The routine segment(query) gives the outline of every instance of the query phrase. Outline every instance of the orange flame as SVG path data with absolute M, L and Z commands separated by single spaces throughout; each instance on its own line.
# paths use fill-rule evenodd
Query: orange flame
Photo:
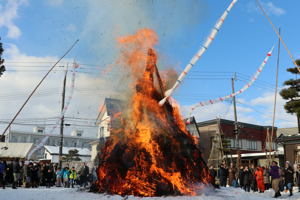
M 98 172 L 98 180 L 97 185 L 100 192 L 107 192 L 112 194 L 144 196 L 175 195 L 195 195 L 198 183 L 208 184 L 211 179 L 206 165 L 202 159 L 201 154 L 194 139 L 188 132 L 180 115 L 179 107 L 168 103 L 161 107 L 159 106 L 158 101 L 163 95 L 164 87 L 156 66 L 157 56 L 153 48 L 157 43 L 157 36 L 154 31 L 147 29 L 142 29 L 135 34 L 127 37 L 118 38 L 122 48 L 122 55 L 121 59 L 126 67 L 129 67 L 134 78 L 134 90 L 128 104 L 128 108 L 122 112 L 121 127 L 112 127 L 110 139 L 106 143 L 102 151 Z

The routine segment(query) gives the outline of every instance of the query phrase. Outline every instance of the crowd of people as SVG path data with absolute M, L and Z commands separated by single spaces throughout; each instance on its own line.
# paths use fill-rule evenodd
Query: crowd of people
M 271 188 L 273 189 L 275 193 L 274 197 L 276 198 L 280 196 L 282 191 L 287 190 L 289 191 L 289 196 L 293 196 L 293 186 L 297 184 L 300 193 L 300 165 L 293 165 L 287 160 L 284 167 L 279 167 L 277 162 L 273 161 L 269 167 L 265 166 L 258 166 L 256 167 L 252 164 L 248 166 L 241 166 L 237 169 L 232 162 L 228 168 L 225 162 L 222 162 L 217 172 L 212 165 L 210 168 L 210 172 L 213 178 L 213 185 L 216 187 L 224 187 L 228 186 L 233 187 L 239 187 L 243 189 L 247 192 L 253 191 L 262 193 Z M 217 185 L 217 178 L 219 183 Z
M 74 167 L 69 168 L 69 167 L 60 168 L 57 164 L 44 163 L 30 162 L 26 163 L 17 159 L 11 162 L 5 161 L 0 161 L 0 185 L 4 190 L 6 186 L 10 185 L 13 189 L 17 189 L 19 187 L 23 187 L 30 188 L 28 187 L 36 188 L 40 186 L 45 186 L 49 188 L 53 186 L 60 187 L 73 187 L 76 185 L 86 188 L 92 182 L 96 179 L 96 175 L 93 169 L 90 170 L 86 163 L 83 163 L 83 165 L 77 172 Z

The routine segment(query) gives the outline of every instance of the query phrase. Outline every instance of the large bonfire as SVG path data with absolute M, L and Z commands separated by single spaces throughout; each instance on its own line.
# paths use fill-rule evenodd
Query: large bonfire
M 156 65 L 157 55 L 153 47 L 157 42 L 157 36 L 151 29 L 142 29 L 134 35 L 120 38 L 119 41 L 122 47 L 122 64 L 129 68 L 132 76 L 133 83 L 133 87 L 131 87 L 130 96 L 124 110 L 116 116 L 113 120 L 118 121 L 115 125 L 111 127 L 111 136 L 106 142 L 101 152 L 98 170 L 98 179 L 96 186 L 99 192 L 105 192 L 111 194 L 143 196 L 184 195 L 195 195 L 201 186 L 209 183 L 211 178 L 205 163 L 202 159 L 197 142 L 186 130 L 185 124 L 180 115 L 178 107 L 168 102 L 163 107 L 159 106 L 158 102 L 163 96 L 167 80 L 162 80 L 159 73 Z

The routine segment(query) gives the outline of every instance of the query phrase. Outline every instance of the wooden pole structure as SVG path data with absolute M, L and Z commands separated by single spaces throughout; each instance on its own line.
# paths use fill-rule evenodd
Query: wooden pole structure
M 64 116 L 65 115 L 61 116 L 60 133 L 60 138 L 59 155 L 59 167 L 62 168 L 62 162 L 63 146 L 63 140 L 64 124 Z M 62 112 L 63 112 L 65 104 L 65 95 L 66 87 L 66 83 L 68 68 L 67 69 L 65 73 L 63 84 L 62 98 L 61 111 Z
M 273 140 L 275 128 L 276 111 L 277 100 L 278 90 L 278 75 L 280 60 L 280 39 L 279 37 L 278 44 L 278 52 L 277 56 L 276 71 L 276 79 L 275 83 L 276 83 L 275 89 L 274 100 L 273 115 L 272 122 L 271 139 L 271 145 L 273 144 Z M 278 32 L 280 36 L 280 30 L 281 32 L 280 27 L 278 31 Z M 274 156 L 272 157 L 275 157 L 275 153 Z M 272 149 L 273 148 L 269 149 L 272 150 Z

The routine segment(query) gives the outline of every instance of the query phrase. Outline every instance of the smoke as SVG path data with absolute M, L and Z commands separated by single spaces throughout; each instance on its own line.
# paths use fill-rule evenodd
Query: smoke
M 110 64 L 114 65 L 119 56 L 120 50 L 117 44 L 117 38 L 121 36 L 135 34 L 139 29 L 148 28 L 154 30 L 158 36 L 158 43 L 157 47 L 160 55 L 166 53 L 159 50 L 164 49 L 174 41 L 181 37 L 182 34 L 188 34 L 197 28 L 196 24 L 199 24 L 206 14 L 206 6 L 202 0 L 124 0 L 120 1 L 116 0 L 100 0 L 102 1 L 86 0 L 88 11 L 84 28 L 83 29 L 81 38 L 86 42 L 90 52 L 102 65 Z M 116 91 L 122 91 L 122 87 L 127 86 L 126 80 L 128 75 L 121 69 L 115 67 L 106 78 L 110 88 Z M 166 65 L 171 66 L 163 60 L 159 56 L 159 69 L 166 69 Z

